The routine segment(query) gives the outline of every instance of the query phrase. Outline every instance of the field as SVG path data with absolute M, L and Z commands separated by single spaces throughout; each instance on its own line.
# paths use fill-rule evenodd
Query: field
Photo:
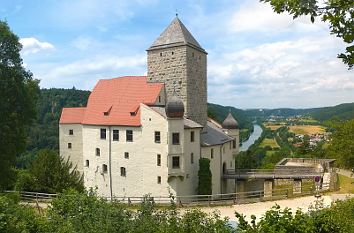
M 264 147 L 269 146 L 273 148 L 279 148 L 279 146 L 275 140 L 276 139 L 270 139 L 266 138 L 261 142 L 260 147 Z
M 276 124 L 266 123 L 263 125 L 267 128 L 271 129 L 273 131 L 277 130 L 277 129 L 282 127 L 285 125 L 280 124 L 274 125 Z
M 354 178 L 351 178 L 338 174 L 340 190 L 339 189 L 338 193 L 354 193 Z
M 289 131 L 294 133 L 297 134 L 309 135 L 314 134 L 321 134 L 325 132 L 325 128 L 321 126 L 313 125 L 297 125 L 293 126 L 289 126 Z

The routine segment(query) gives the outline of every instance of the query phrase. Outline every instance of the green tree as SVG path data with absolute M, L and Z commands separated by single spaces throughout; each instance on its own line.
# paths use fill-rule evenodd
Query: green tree
M 17 36 L 11 31 L 6 22 L 0 21 L 0 178 L 0 189 L 8 188 L 13 174 L 12 169 L 15 165 L 16 159 L 16 155 L 24 151 L 26 143 L 26 127 L 30 125 L 35 116 L 35 105 L 37 98 L 39 89 L 38 84 L 38 80 L 34 80 L 31 73 L 22 66 L 22 60 L 20 56 L 20 51 L 22 47 Z
M 83 183 L 83 179 L 79 172 L 73 167 L 72 163 L 67 160 L 66 161 L 61 157 L 54 151 L 46 149 L 39 151 L 37 156 L 30 166 L 28 172 L 24 171 L 20 172 L 17 181 L 17 190 L 33 191 L 42 192 L 56 193 L 61 192 L 67 189 L 74 189 L 82 192 L 84 189 Z
M 309 15 L 311 22 L 314 22 L 316 17 L 320 17 L 322 21 L 328 22 L 330 26 L 330 33 L 335 35 L 341 38 L 344 42 L 349 44 L 345 52 L 338 55 L 338 58 L 342 59 L 344 63 L 348 65 L 349 69 L 353 68 L 354 62 L 354 47 L 353 43 L 354 39 L 354 1 L 348 0 L 330 0 L 326 1 L 312 0 L 259 0 L 262 2 L 266 2 L 270 3 L 274 11 L 278 13 L 285 12 L 289 12 L 295 18 L 304 15 Z
M 198 184 L 198 194 L 203 195 L 211 195 L 212 193 L 212 174 L 210 168 L 210 160 L 206 158 L 202 158 L 199 160 L 199 164 L 198 179 L 199 177 Z
M 354 119 L 341 123 L 339 123 L 335 126 L 335 131 L 332 137 L 332 141 L 328 149 L 327 153 L 327 157 L 336 158 L 339 165 L 345 168 L 349 168 L 350 169 L 354 168 Z

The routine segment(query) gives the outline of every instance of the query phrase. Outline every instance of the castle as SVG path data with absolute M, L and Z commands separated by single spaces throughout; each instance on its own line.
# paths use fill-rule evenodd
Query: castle
M 239 151 L 239 132 L 237 122 L 230 113 L 221 125 L 207 117 L 207 54 L 177 16 L 147 50 L 147 76 L 131 76 L 99 80 L 89 97 L 87 107 L 73 108 L 63 108 L 59 124 L 60 155 L 71 161 L 84 176 L 85 188 L 97 188 L 98 194 L 105 197 L 140 196 L 147 194 L 154 196 L 167 196 L 171 193 L 180 196 L 197 194 L 199 162 L 200 158 L 209 158 L 212 175 L 212 194 L 230 193 L 235 191 L 235 182 L 231 180 L 223 180 L 222 176 L 226 169 L 235 169 L 234 155 Z

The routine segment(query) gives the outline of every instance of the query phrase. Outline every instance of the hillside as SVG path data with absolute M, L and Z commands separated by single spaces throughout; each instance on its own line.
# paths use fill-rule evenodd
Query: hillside
M 354 119 L 354 103 L 345 103 L 343 104 L 337 105 L 332 107 L 328 107 L 320 108 L 316 109 L 315 111 L 311 113 L 311 116 L 315 119 L 319 121 L 323 121 L 328 120 L 332 118 L 337 118 L 341 120 L 343 120 Z
M 337 118 L 341 120 L 346 120 L 354 118 L 354 103 L 346 103 L 330 107 L 311 108 L 307 109 L 296 109 L 288 108 L 266 109 L 253 109 L 245 110 L 244 113 L 247 117 L 252 118 L 264 119 L 273 116 L 290 117 L 300 115 L 313 117 L 315 120 L 322 121 L 328 120 L 332 118 Z
M 219 104 L 208 103 L 208 116 L 213 119 L 220 123 L 222 123 L 226 117 L 230 110 L 234 118 L 238 121 L 240 129 L 241 128 L 252 128 L 252 122 L 249 116 L 247 116 L 246 112 L 243 110 L 235 108 L 236 107 L 217 105 Z

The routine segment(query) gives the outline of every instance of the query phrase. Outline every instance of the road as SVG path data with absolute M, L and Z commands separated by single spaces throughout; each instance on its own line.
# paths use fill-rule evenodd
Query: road
M 310 205 L 315 203 L 317 197 L 311 196 L 301 197 L 301 198 L 272 201 L 255 203 L 235 205 L 230 206 L 210 207 L 203 207 L 199 209 L 207 213 L 212 213 L 216 211 L 220 212 L 220 217 L 228 217 L 230 221 L 236 221 L 234 212 L 236 211 L 246 216 L 246 220 L 251 221 L 250 215 L 255 215 L 258 219 L 264 215 L 266 211 L 276 204 L 277 204 L 283 209 L 286 207 L 291 208 L 295 212 L 299 207 L 302 211 L 307 212 Z M 354 194 L 332 194 L 324 196 L 318 199 L 322 199 L 325 206 L 329 206 L 333 201 L 338 200 L 343 200 L 347 198 L 347 197 L 354 198 Z

